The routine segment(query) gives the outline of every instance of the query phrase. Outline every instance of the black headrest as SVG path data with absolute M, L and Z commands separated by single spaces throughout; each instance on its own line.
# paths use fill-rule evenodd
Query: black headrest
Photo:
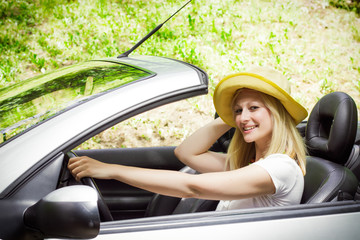
M 309 155 L 323 158 L 341 164 L 345 164 L 350 154 L 353 147 L 357 130 L 357 109 L 354 101 L 348 94 L 341 92 L 333 92 L 322 97 L 317 103 L 310 114 L 307 125 L 305 139 Z

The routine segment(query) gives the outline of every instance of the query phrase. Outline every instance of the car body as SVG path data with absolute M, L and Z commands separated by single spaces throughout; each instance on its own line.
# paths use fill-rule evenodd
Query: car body
M 95 189 L 93 183 L 78 183 L 72 180 L 65 163 L 72 154 L 87 155 L 104 162 L 159 169 L 180 170 L 185 167 L 174 155 L 174 146 L 79 150 L 71 152 L 78 145 L 104 130 L 135 115 L 165 104 L 208 93 L 208 78 L 206 73 L 197 67 L 174 59 L 146 56 L 114 58 L 88 62 L 58 70 L 0 90 L 1 131 L 3 135 L 3 141 L 0 145 L 0 239 L 34 239 L 53 238 L 70 239 L 74 238 L 119 239 L 193 239 L 201 237 L 212 239 L 224 238 L 229 239 L 337 239 L 359 239 L 360 229 L 356 226 L 360 220 L 360 202 L 355 200 L 330 202 L 318 204 L 302 204 L 294 206 L 225 211 L 221 212 L 212 211 L 154 216 L 146 216 L 153 197 L 152 193 L 112 180 L 95 180 L 100 195 Z M 113 219 L 100 222 L 102 212 L 96 196 L 102 198 Z M 356 138 L 355 145 L 360 145 L 359 133 Z M 299 130 L 303 129 L 307 122 L 299 124 Z

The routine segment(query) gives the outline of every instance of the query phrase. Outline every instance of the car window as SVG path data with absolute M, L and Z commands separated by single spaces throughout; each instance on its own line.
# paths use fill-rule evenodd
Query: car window
M 199 97 L 183 100 L 158 107 L 135 116 L 117 124 L 92 137 L 76 148 L 76 150 L 97 149 L 125 148 L 144 147 L 177 146 L 187 137 L 196 130 L 212 120 L 214 115 L 211 111 L 207 114 L 203 113 L 209 110 L 207 105 L 212 102 L 208 95 Z
M 155 74 L 145 70 L 122 64 L 104 61 L 90 61 L 64 68 L 48 74 L 41 75 L 8 87 L 0 89 L 0 131 L 2 136 L 0 144 L 28 128 L 74 105 L 88 100 L 105 92 L 131 82 L 148 77 Z

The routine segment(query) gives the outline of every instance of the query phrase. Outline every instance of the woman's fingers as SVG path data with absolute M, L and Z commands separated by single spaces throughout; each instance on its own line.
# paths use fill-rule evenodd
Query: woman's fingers
M 108 179 L 108 172 L 107 168 L 108 164 L 103 163 L 96 160 L 88 157 L 87 156 L 83 156 L 81 157 L 76 157 L 69 159 L 68 168 L 71 173 L 76 179 L 78 182 L 81 178 L 86 177 L 90 177 L 104 179 Z
M 69 169 L 71 173 L 77 181 L 80 181 L 81 178 L 86 177 L 93 177 L 89 174 L 88 169 L 92 167 L 90 166 L 88 166 L 87 162 L 88 162 L 90 158 L 83 156 L 85 157 L 75 157 L 70 159 L 68 165 L 68 169 Z

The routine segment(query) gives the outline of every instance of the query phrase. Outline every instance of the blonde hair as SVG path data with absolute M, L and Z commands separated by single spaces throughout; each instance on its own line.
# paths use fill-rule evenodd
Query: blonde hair
M 304 176 L 306 172 L 306 152 L 304 142 L 297 129 L 295 122 L 291 116 L 286 110 L 279 100 L 262 92 L 258 92 L 260 95 L 265 105 L 271 113 L 273 127 L 271 141 L 266 152 L 264 154 L 264 158 L 272 154 L 279 153 L 285 154 L 293 158 L 297 162 L 303 173 Z M 240 168 L 249 165 L 251 160 L 255 158 L 255 146 L 254 142 L 250 143 L 245 142 L 241 132 L 237 127 L 228 149 L 228 163 L 227 165 L 231 170 Z M 237 98 L 241 92 L 241 88 L 234 95 L 231 108 L 233 106 Z

